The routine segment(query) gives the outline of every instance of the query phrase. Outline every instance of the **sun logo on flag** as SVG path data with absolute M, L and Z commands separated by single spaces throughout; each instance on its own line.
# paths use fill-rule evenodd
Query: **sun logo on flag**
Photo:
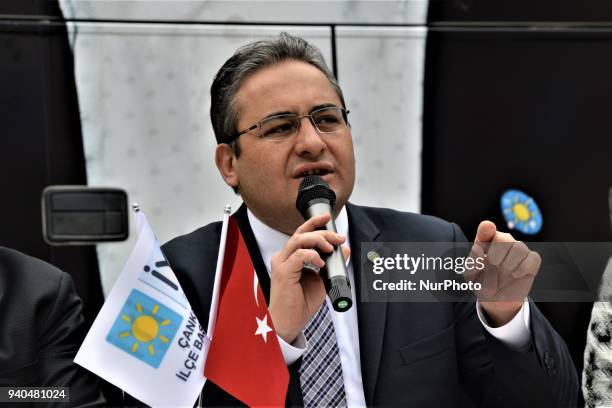
M 532 197 L 519 190 L 508 190 L 501 196 L 501 208 L 505 219 L 509 229 L 515 229 L 527 235 L 535 235 L 542 229 L 542 216 L 539 208 Z
M 139 291 L 134 289 L 127 298 L 108 335 L 106 341 L 153 367 L 158 368 L 162 360 L 182 322 L 181 316 L 161 303 Z
M 155 349 L 152 340 L 159 338 L 162 342 L 167 343 L 169 342 L 168 338 L 160 334 L 159 333 L 160 326 L 167 326 L 171 321 L 167 319 L 160 322 L 157 321 L 154 316 L 159 310 L 159 305 L 156 303 L 151 312 L 151 315 L 143 314 L 143 309 L 140 303 L 136 303 L 136 308 L 138 315 L 134 320 L 129 316 L 124 314 L 120 317 L 125 321 L 131 324 L 131 330 L 122 332 L 119 334 L 120 338 L 124 338 L 133 336 L 134 340 L 131 350 L 133 354 L 135 352 L 139 349 L 140 342 L 147 343 L 147 348 L 150 355 L 155 355 Z

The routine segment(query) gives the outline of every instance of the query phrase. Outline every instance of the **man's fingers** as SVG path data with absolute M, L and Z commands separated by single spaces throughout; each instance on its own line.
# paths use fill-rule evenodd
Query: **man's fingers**
M 501 265 L 502 270 L 505 272 L 511 272 L 515 270 L 524 259 L 528 256 L 530 251 L 528 247 L 521 241 L 516 241 L 510 245 L 512 245 L 506 257 Z
M 309 249 L 316 248 L 325 253 L 329 253 L 333 251 L 335 245 L 340 245 L 345 242 L 345 237 L 332 231 L 320 230 L 300 234 L 296 234 L 291 237 L 280 253 L 281 258 L 284 260 L 288 259 L 297 249 Z
M 529 275 L 536 276 L 539 270 L 541 263 L 541 258 L 539 254 L 534 251 L 530 251 L 528 255 L 511 274 L 516 278 L 520 278 L 524 276 Z
M 463 275 L 467 281 L 473 281 L 481 274 L 482 270 L 475 267 L 467 268 Z M 485 254 L 483 249 L 477 244 L 474 244 L 471 249 L 470 253 L 467 258 L 477 259 L 475 258 L 484 258 Z
M 511 249 L 513 244 L 516 240 L 512 236 L 511 234 L 499 232 L 496 232 L 492 240 L 488 244 L 487 256 L 488 262 L 492 265 L 496 266 L 500 266 L 507 256 Z
M 286 264 L 289 271 L 294 272 L 300 272 L 304 267 L 304 265 L 309 263 L 321 269 L 325 264 L 325 263 L 320 256 L 315 250 L 311 249 L 298 249 L 287 259 Z
M 495 224 L 491 221 L 485 220 L 480 223 L 477 229 L 475 240 L 475 242 L 480 243 L 481 246 L 486 250 L 487 245 L 486 244 L 493 240 L 494 236 L 497 231 Z
M 331 219 L 331 214 L 323 214 L 318 216 L 313 217 L 308 220 L 299 227 L 296 230 L 294 234 L 299 234 L 314 231 L 323 226 Z
M 491 265 L 496 266 L 500 266 L 510 251 L 511 247 L 512 247 L 512 243 L 493 243 L 495 244 L 490 244 L 487 253 L 487 260 Z
M 539 256 L 536 252 L 530 251 L 526 244 L 515 240 L 510 234 L 497 231 L 495 225 L 489 221 L 484 221 L 479 225 L 474 244 L 470 253 L 470 257 L 486 257 L 486 266 L 483 271 L 467 270 L 465 278 L 471 281 L 479 281 L 482 285 L 482 289 L 476 293 L 480 301 L 515 301 L 522 300 L 527 294 L 539 269 L 541 261 Z

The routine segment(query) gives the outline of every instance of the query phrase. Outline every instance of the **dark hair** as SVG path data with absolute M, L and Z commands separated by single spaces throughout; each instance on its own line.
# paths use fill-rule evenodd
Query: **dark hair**
M 259 70 L 286 60 L 291 59 L 305 62 L 314 66 L 324 73 L 334 89 L 344 108 L 345 104 L 342 92 L 335 77 L 327 66 L 323 57 L 318 48 L 301 38 L 283 32 L 277 37 L 272 39 L 253 42 L 239 48 L 231 58 L 227 60 L 217 73 L 211 87 L 211 102 L 210 115 L 215 136 L 218 143 L 229 143 L 237 157 L 240 153 L 238 143 L 234 138 L 238 131 L 237 127 L 238 113 L 235 104 L 235 96 L 245 79 Z

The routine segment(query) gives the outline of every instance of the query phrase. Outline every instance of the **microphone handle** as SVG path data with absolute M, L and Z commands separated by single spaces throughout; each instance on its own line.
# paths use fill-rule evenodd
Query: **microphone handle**
M 346 268 L 346 263 L 340 246 L 334 246 L 333 253 L 324 253 L 322 256 L 325 262 L 325 266 L 321 268 L 320 273 L 325 285 L 326 291 L 334 309 L 339 312 L 343 312 L 349 310 L 352 305 L 352 298 L 350 282 Z M 333 214 L 331 206 L 327 200 L 315 200 L 306 210 L 307 219 L 320 215 L 327 214 Z M 332 216 L 326 225 L 320 229 L 337 232 L 337 230 Z

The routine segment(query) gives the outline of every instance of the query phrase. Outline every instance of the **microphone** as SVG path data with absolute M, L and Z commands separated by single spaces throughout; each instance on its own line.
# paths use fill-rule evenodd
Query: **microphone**
M 304 218 L 306 220 L 319 215 L 328 214 L 332 215 L 329 222 L 321 229 L 337 232 L 333 217 L 333 209 L 336 199 L 335 193 L 321 177 L 313 175 L 308 175 L 301 181 L 298 192 L 296 203 L 297 208 Z M 352 299 L 350 283 L 342 250 L 339 246 L 335 246 L 333 252 L 329 254 L 322 254 L 322 257 L 325 262 L 325 266 L 320 269 L 320 274 L 324 282 L 327 294 L 332 304 L 334 310 L 338 312 L 344 312 L 350 309 L 353 303 Z

